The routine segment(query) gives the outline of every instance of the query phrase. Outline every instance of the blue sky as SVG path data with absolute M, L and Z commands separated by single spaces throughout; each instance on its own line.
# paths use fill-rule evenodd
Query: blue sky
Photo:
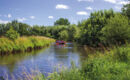
M 23 22 L 32 25 L 36 25 L 34 24 L 41 25 L 53 25 L 54 22 L 61 17 L 66 18 L 68 18 L 71 23 L 77 23 L 77 22 L 88 18 L 91 12 L 99 10 L 108 9 L 112 8 L 116 11 L 121 11 L 121 6 L 122 8 L 123 4 L 128 4 L 128 1 L 126 0 L 0 0 L 0 23 L 6 23 L 11 21 L 14 20 L 14 19 L 20 21 L 18 22 Z

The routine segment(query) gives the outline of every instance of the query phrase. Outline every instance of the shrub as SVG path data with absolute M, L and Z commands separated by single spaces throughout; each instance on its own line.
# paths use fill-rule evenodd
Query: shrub
M 68 32 L 67 30 L 62 30 L 64 31 L 59 32 L 59 38 L 60 40 L 64 40 L 67 41 L 69 37 Z
M 16 40 L 19 36 L 19 32 L 18 34 L 13 28 L 12 26 L 6 33 L 5 36 L 10 39 L 12 40 Z
M 90 58 L 86 61 L 85 62 L 84 64 L 83 62 L 83 66 L 81 71 L 83 72 L 81 73 L 85 75 L 83 76 L 90 80 L 129 80 L 130 78 L 128 75 L 130 74 L 130 68 L 129 64 L 125 63 L 117 62 L 112 61 L 111 58 L 109 57 L 110 59 L 106 60 L 108 59 L 104 57 L 106 56 L 108 57 L 108 55 L 106 55 L 103 57 L 104 56 L 100 57 L 98 56 L 97 58 L 91 59 Z
M 126 62 L 129 61 L 130 53 L 130 48 L 129 47 L 125 48 L 127 47 L 120 47 L 122 48 L 117 48 L 114 50 L 113 51 L 113 58 L 114 60 Z
M 115 17 L 111 17 L 108 21 L 107 23 L 108 23 L 102 30 L 102 32 L 104 36 L 102 39 L 102 41 L 106 42 L 104 43 L 117 44 L 124 44 L 125 42 L 130 40 L 130 26 L 128 20 L 128 18 L 124 16 L 120 15 L 122 14 L 119 14 L 115 15 Z

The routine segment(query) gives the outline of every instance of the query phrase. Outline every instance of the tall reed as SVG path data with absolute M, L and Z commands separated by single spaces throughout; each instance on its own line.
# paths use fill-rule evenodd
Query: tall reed
M 42 47 L 46 46 L 55 41 L 55 40 L 50 38 L 38 36 L 32 36 L 28 37 L 21 37 L 17 39 L 14 41 L 11 40 L 5 37 L 0 38 L 0 53 L 9 53 L 17 51 L 25 51 L 29 49 L 37 48 L 38 47 Z

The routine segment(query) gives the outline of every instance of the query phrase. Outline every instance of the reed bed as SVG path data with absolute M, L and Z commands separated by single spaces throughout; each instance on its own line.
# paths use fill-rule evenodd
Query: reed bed
M 21 37 L 17 39 L 14 41 L 11 40 L 5 37 L 1 37 L 0 40 L 0 53 L 2 54 L 15 52 L 20 51 L 29 51 L 33 49 L 40 48 L 44 47 L 55 41 L 55 40 L 50 38 L 38 36 L 31 36 L 27 37 L 23 36 L 25 37 Z

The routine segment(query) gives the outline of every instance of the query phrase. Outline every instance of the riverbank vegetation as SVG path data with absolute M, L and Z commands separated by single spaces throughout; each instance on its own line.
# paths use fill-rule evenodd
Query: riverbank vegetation
M 54 23 L 54 26 L 39 26 L 37 25 L 31 26 L 27 24 L 23 23 L 21 23 L 15 20 L 9 23 L 5 24 L 0 24 L 0 36 L 6 36 L 0 38 L 0 51 L 1 53 L 6 52 L 19 51 L 27 50 L 30 48 L 34 48 L 43 46 L 47 45 L 51 42 L 55 40 L 51 39 L 50 38 L 52 38 L 62 40 L 76 42 L 80 44 L 95 47 L 106 47 L 106 46 L 110 48 L 109 51 L 107 50 L 103 53 L 97 51 L 95 55 L 93 53 L 92 57 L 91 55 L 86 59 L 82 65 L 81 69 L 77 68 L 73 65 L 72 68 L 59 72 L 55 72 L 50 75 L 47 79 L 42 77 L 38 77 L 38 79 L 33 79 L 36 80 L 87 80 L 130 80 L 130 44 L 129 46 L 130 40 L 130 4 L 127 4 L 123 7 L 121 12 L 116 12 L 111 9 L 109 10 L 104 10 L 96 11 L 91 13 L 89 18 L 85 20 L 83 20 L 76 25 L 77 24 L 70 24 L 70 23 L 67 19 L 61 18 Z M 36 37 L 38 36 L 42 36 L 51 37 L 49 38 L 41 37 Z M 116 47 L 113 49 L 111 49 L 111 45 L 112 46 Z M 27 37 L 18 37 L 20 36 L 29 36 Z M 13 35 L 10 34 L 15 34 Z M 31 35 L 36 35 L 34 36 Z
M 55 40 L 50 38 L 37 36 L 31 36 L 27 37 L 23 36 L 25 37 L 20 37 L 15 40 L 11 40 L 11 39 L 5 37 L 1 37 L 0 40 L 0 53 L 2 54 L 9 53 L 13 52 L 13 53 L 17 52 L 26 51 L 31 51 L 32 49 L 36 49 L 44 47 L 50 44 L 50 43 L 55 41 Z

